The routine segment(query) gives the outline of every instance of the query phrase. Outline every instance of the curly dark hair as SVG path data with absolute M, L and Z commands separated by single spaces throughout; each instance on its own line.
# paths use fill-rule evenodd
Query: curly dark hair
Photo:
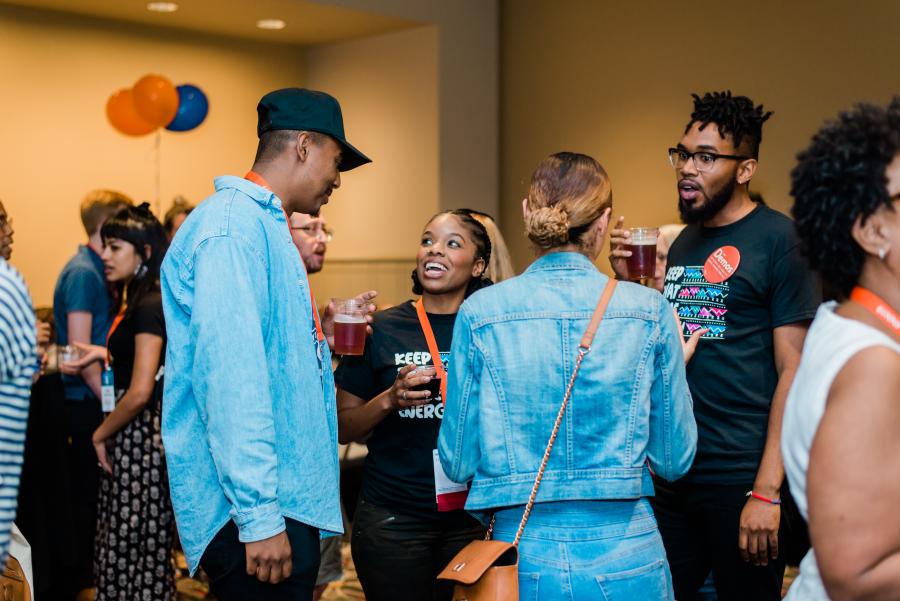
M 772 116 L 773 112 L 764 110 L 762 105 L 756 106 L 747 96 L 732 96 L 730 89 L 722 92 L 707 92 L 701 97 L 697 94 L 692 94 L 694 101 L 694 108 L 690 120 L 684 129 L 686 134 L 695 123 L 700 123 L 700 131 L 710 124 L 716 124 L 720 136 L 731 135 L 735 149 L 739 148 L 745 137 L 750 143 L 749 153 L 757 159 L 762 138 L 762 125 Z
M 887 189 L 886 168 L 900 152 L 900 95 L 886 108 L 864 103 L 858 104 L 851 110 L 840 113 L 836 120 L 828 122 L 814 135 L 809 147 L 797 154 L 798 163 L 791 172 L 791 194 L 795 200 L 791 212 L 805 253 L 812 268 L 819 272 L 827 285 L 846 297 L 858 280 L 866 255 L 851 235 L 852 226 L 860 217 L 863 223 L 881 206 L 893 208 Z
M 457 216 L 469 232 L 476 247 L 475 259 L 482 258 L 486 269 L 490 261 L 492 250 L 490 238 L 484 225 L 472 216 L 472 212 L 468 209 L 456 209 L 439 212 L 429 219 L 428 224 L 439 216 L 447 214 Z M 483 275 L 477 278 L 470 278 L 465 294 L 465 299 L 477 291 L 494 283 Z M 410 275 L 413 283 L 412 292 L 417 295 L 421 295 L 424 291 L 415 267 Z

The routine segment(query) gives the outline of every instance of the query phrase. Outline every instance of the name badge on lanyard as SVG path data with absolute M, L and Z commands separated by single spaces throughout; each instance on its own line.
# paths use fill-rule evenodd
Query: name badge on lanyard
M 110 413 L 115 409 L 116 397 L 114 385 L 114 379 L 112 369 L 107 365 L 103 370 L 101 376 L 101 405 L 103 413 Z
M 451 481 L 445 473 L 441 464 L 437 449 L 433 449 L 433 467 L 437 508 L 439 512 L 443 512 L 464 509 L 468 491 L 468 484 Z M 437 376 L 441 382 L 441 392 L 442 404 L 446 404 L 447 376 L 433 331 L 427 316 L 421 297 L 416 304 L 416 310 L 428 347 Z
M 123 302 L 121 309 L 114 319 L 106 338 L 107 355 L 104 368 L 101 374 L 101 408 L 104 413 L 111 413 L 115 408 L 116 400 L 116 394 L 114 384 L 114 376 L 111 367 L 112 356 L 109 349 L 110 339 L 121 323 L 124 318 L 127 308 L 127 304 Z

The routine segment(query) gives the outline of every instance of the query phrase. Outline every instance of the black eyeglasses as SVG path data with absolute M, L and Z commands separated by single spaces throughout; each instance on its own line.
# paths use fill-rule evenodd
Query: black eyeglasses
M 720 154 L 707 151 L 688 152 L 687 150 L 676 148 L 668 148 L 668 155 L 669 161 L 673 168 L 679 169 L 685 165 L 689 159 L 693 159 L 694 166 L 697 170 L 702 172 L 709 171 L 714 165 L 716 159 L 743 160 L 747 160 L 753 158 L 748 156 Z
M 333 238 L 334 234 L 333 230 L 320 225 L 307 225 L 296 227 L 291 225 L 291 230 L 298 230 L 303 231 L 307 236 L 318 238 L 324 238 L 326 242 L 331 242 Z

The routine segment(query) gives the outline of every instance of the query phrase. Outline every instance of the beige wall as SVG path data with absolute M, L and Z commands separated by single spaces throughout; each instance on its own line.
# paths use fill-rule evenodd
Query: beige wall
M 12 262 L 22 270 L 31 288 L 36 304 L 50 304 L 55 280 L 62 266 L 85 236 L 78 215 L 78 203 L 87 190 L 96 187 L 115 187 L 140 200 L 153 200 L 155 193 L 154 137 L 129 138 L 116 133 L 106 121 L 105 104 L 109 94 L 149 72 L 165 74 L 175 83 L 191 82 L 205 90 L 211 102 L 208 120 L 194 131 L 182 134 L 163 132 L 161 143 L 161 192 L 164 210 L 176 192 L 198 201 L 211 192 L 213 176 L 229 173 L 241 174 L 251 165 L 256 144 L 254 106 L 263 92 L 280 87 L 305 83 L 305 52 L 295 47 L 240 42 L 0 6 L 0 68 L 4 81 L 0 102 L 0 163 L 3 167 L 0 196 L 14 220 L 16 235 Z
M 314 0 L 320 4 L 328 4 L 424 22 L 437 27 L 438 140 L 439 150 L 439 204 L 442 209 L 467 207 L 497 214 L 499 161 L 498 146 L 498 0 Z M 408 52 L 416 52 L 412 46 Z
M 713 3 L 692 6 L 658 0 L 634 3 L 563 0 L 507 0 L 501 4 L 501 211 L 508 240 L 520 268 L 532 260 L 521 226 L 520 207 L 533 167 L 549 153 L 567 149 L 594 155 L 607 169 L 612 179 L 616 213 L 624 214 L 631 225 L 646 225 L 677 221 L 674 175 L 666 160 L 665 149 L 678 141 L 692 108 L 690 93 L 729 88 L 776 112 L 765 127 L 759 171 L 751 188 L 763 193 L 769 204 L 783 211 L 789 207 L 789 172 L 796 154 L 822 122 L 857 100 L 884 102 L 900 90 L 900 4 L 894 0 L 829 0 L 794 2 L 763 0 L 749 4 Z
M 339 99 L 343 107 L 348 140 L 372 159 L 373 163 L 344 174 L 341 186 L 322 213 L 337 233 L 329 248 L 329 257 L 337 259 L 383 258 L 409 258 L 414 256 L 422 226 L 438 207 L 438 161 L 437 34 L 434 27 L 424 27 L 360 40 L 313 48 L 308 51 L 308 85 L 327 91 Z

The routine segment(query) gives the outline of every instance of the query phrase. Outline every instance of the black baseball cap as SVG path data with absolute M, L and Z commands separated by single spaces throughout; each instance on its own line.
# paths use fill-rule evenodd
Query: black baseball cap
M 342 159 L 339 167 L 339 171 L 347 171 L 372 161 L 346 141 L 341 109 L 337 100 L 327 93 L 301 88 L 286 88 L 267 93 L 260 101 L 257 107 L 258 115 L 257 135 L 260 136 L 267 131 L 282 130 L 312 131 L 328 135 L 334 139 L 342 148 Z

